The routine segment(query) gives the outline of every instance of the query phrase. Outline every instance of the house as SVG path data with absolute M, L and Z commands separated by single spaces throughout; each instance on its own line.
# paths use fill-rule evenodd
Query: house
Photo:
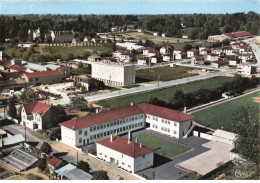
M 229 62 L 229 66 L 233 66 L 233 67 L 240 63 L 241 60 L 237 58 L 233 59 L 230 59 Z
M 256 74 L 256 67 L 252 66 L 254 65 L 248 64 L 237 64 L 237 73 L 243 75 L 249 76 L 253 74 Z
M 158 32 L 154 32 L 153 35 L 156 36 L 160 36 L 160 33 Z
M 138 57 L 137 60 L 137 64 L 140 65 L 148 65 L 149 63 L 150 58 L 149 57 L 141 56 L 143 57 Z
M 63 31 L 51 31 L 50 36 L 51 34 L 52 40 L 52 42 L 55 43 L 72 43 L 72 41 L 74 37 L 74 32 L 72 31 L 65 30 Z
M 95 55 L 92 55 L 88 57 L 88 61 L 97 62 L 95 61 L 100 61 L 101 59 L 102 58 L 98 55 L 94 54 Z
M 181 52 L 185 52 L 181 49 L 174 49 L 173 54 L 174 52 L 174 55 L 180 54 Z
M 241 54 L 237 57 L 242 60 L 242 63 L 246 63 L 248 61 L 252 58 L 252 55 L 250 54 Z
M 229 39 L 229 37 L 223 34 L 221 35 L 217 35 L 209 36 L 207 41 L 210 42 L 221 42 L 226 39 Z
M 119 167 L 123 169 L 132 173 L 134 173 L 148 168 L 153 167 L 154 153 L 154 149 L 149 148 L 141 145 L 136 142 L 131 142 L 130 136 L 126 139 L 119 136 L 113 136 L 111 133 L 111 136 L 107 138 L 100 140 L 96 142 L 97 156 L 98 158 L 107 162 L 112 163 L 114 162 L 118 164 Z
M 212 49 L 210 48 L 203 48 L 202 50 L 200 46 L 199 51 L 199 55 L 206 55 L 210 53 L 211 53 Z
M 174 59 L 174 55 L 172 54 L 166 54 L 164 55 L 163 56 L 163 61 L 170 62 L 168 61 L 173 61 Z
M 92 175 L 80 169 L 79 169 L 75 166 L 71 164 L 68 164 L 64 166 L 56 170 L 55 169 L 55 173 L 56 179 L 61 180 L 90 180 L 92 179 Z
M 20 65 L 15 64 L 10 67 L 10 72 L 22 72 L 27 70 L 27 68 Z
M 121 54 L 119 57 L 119 61 L 122 62 L 127 63 L 132 61 L 135 60 L 135 54 L 126 52 L 122 53 Z
M 206 60 L 208 61 L 212 61 L 210 62 L 214 61 L 217 61 L 219 58 L 220 57 L 216 54 L 212 53 L 207 55 L 206 56 Z
M 104 84 L 103 82 L 93 78 L 89 77 L 85 75 L 78 75 L 80 76 L 76 76 L 75 79 L 76 82 L 81 84 L 82 87 L 83 85 L 86 89 L 86 91 L 91 91 L 101 89 L 103 88 Z
M 35 40 L 35 39 L 40 37 L 40 29 L 38 26 L 38 29 L 29 29 L 28 31 L 28 35 L 31 36 L 32 34 L 32 39 Z
M 54 94 L 53 93 L 42 90 L 34 90 L 35 93 L 39 99 L 48 99 L 49 97 L 53 97 L 56 95 Z
M 43 84 L 48 84 L 61 83 L 62 81 L 62 73 L 58 70 L 53 70 L 51 71 L 34 72 L 32 73 L 25 73 L 21 75 L 21 78 L 26 80 L 28 84 L 28 85 L 32 85 L 37 86 Z
M 108 137 L 112 134 L 116 134 L 120 135 L 131 131 L 142 129 L 147 127 L 152 131 L 154 131 L 177 138 L 181 138 L 188 134 L 193 126 L 192 124 L 194 117 L 184 113 L 178 111 L 146 103 L 139 104 L 133 105 L 127 107 L 111 110 L 106 111 L 82 117 L 73 118 L 73 119 L 60 123 L 61 129 L 61 142 L 73 147 L 78 147 L 86 145 Z
M 91 41 L 91 37 L 90 36 L 86 36 L 85 38 L 84 36 L 83 42 L 90 42 Z
M 240 43 L 238 42 L 232 42 L 234 43 L 230 43 L 230 44 L 233 50 L 234 49 L 239 49 L 240 47 Z
M 60 122 L 60 118 L 58 114 L 58 112 L 53 106 L 40 102 L 30 102 L 32 103 L 23 104 L 22 110 L 21 113 L 21 124 L 31 129 L 39 129 L 41 130 L 50 128 L 55 126 Z
M 233 47 L 227 46 L 226 46 L 222 48 L 222 50 L 225 54 L 226 55 L 234 55 L 232 48 Z
M 149 52 L 153 52 L 157 50 L 154 48 L 148 47 L 144 47 L 146 48 L 142 48 L 143 52 L 143 55 L 149 56 L 148 55 Z
M 187 52 L 187 58 L 190 58 L 194 56 L 199 54 L 199 50 L 193 49 L 189 50 Z
M 204 62 L 206 58 L 206 56 L 193 56 L 191 59 L 191 65 L 204 65 Z
M 169 46 L 165 46 L 161 48 L 160 49 L 160 54 L 164 54 L 162 55 L 167 54 L 173 53 L 173 48 Z
M 225 54 L 222 49 L 218 48 L 214 48 L 213 50 L 212 48 L 212 53 L 216 54 L 220 57 L 223 57 Z
M 186 52 L 183 52 L 176 54 L 175 57 L 176 60 L 182 60 L 187 58 L 187 53 Z
M 50 171 L 50 173 L 54 173 L 55 170 L 61 167 L 62 163 L 62 160 L 56 157 L 51 154 L 52 155 L 49 155 L 46 159 L 46 161 Z
M 148 57 L 152 57 L 158 55 L 159 53 L 159 51 L 155 50 L 151 51 L 147 54 Z
M 100 43 L 101 42 L 101 38 L 99 37 L 96 37 L 92 38 L 91 42 L 96 43 Z
M 163 57 L 159 55 L 155 55 L 155 56 L 150 57 L 151 61 L 151 63 L 157 63 L 162 62 L 163 58 Z
M 162 33 L 162 37 L 167 37 L 167 33 Z
M 230 61 L 219 60 L 211 62 L 211 66 L 215 68 L 217 68 L 221 67 L 226 66 L 230 63 L 228 62 Z

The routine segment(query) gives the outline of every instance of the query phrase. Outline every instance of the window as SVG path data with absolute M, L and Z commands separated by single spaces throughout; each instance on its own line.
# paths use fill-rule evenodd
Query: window
M 131 125 L 129 125 L 129 129 L 131 129 Z
M 101 124 L 100 127 L 100 129 L 103 129 L 103 124 Z
M 128 126 L 126 126 L 126 130 L 128 130 Z
M 96 135 L 94 135 L 94 139 L 96 139 Z
M 107 132 L 104 132 L 104 136 L 106 136 Z
M 81 135 L 82 134 L 82 130 L 79 130 L 79 135 Z
M 178 123 L 174 122 L 174 126 L 177 126 L 177 124 Z
M 145 154 L 141 156 L 143 157 L 144 158 L 145 158 Z
M 119 120 L 117 120 L 117 124 L 119 124 Z
M 125 165 L 124 161 L 123 163 L 122 161 L 122 165 Z
M 107 155 L 104 156 L 107 157 Z
M 147 119 L 150 119 L 150 115 L 146 116 L 149 118 Z
M 170 125 L 170 121 L 168 121 L 169 126 Z
M 132 166 L 128 165 L 129 168 L 132 168 L 130 167 Z
M 99 153 L 99 155 L 102 155 L 102 153 Z
M 107 127 L 109 127 L 109 123 L 107 123 Z
M 97 125 L 97 130 L 99 130 L 99 125 Z
M 164 123 L 164 119 L 160 120 L 163 122 L 161 123 Z
M 137 124 L 135 124 L 135 127 L 137 127 Z
M 122 124 L 122 120 L 120 120 L 120 124 Z
M 97 134 L 97 138 L 99 138 L 99 134 Z
M 134 128 L 134 124 L 132 124 L 132 128 Z
M 107 135 L 109 135 L 109 131 L 107 131 Z
M 90 140 L 92 140 L 92 138 L 94 137 L 90 136 Z
M 122 159 L 124 157 L 123 153 L 122 155 Z
M 114 121 L 114 125 L 116 125 L 116 121 Z
M 135 120 L 137 120 L 137 116 L 135 116 Z
M 96 126 L 94 126 L 93 129 L 94 132 L 96 130 Z
M 90 127 L 90 133 L 92 131 L 92 127 Z
M 176 130 L 174 130 L 174 134 L 176 134 Z
M 82 138 L 79 138 L 79 143 L 82 143 Z
M 84 135 L 87 136 L 87 131 L 84 131 Z

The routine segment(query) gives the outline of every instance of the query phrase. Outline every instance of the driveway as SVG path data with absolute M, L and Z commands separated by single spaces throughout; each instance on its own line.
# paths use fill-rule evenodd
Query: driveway
M 230 151 L 233 147 L 233 146 L 226 144 L 218 142 L 211 141 L 203 145 L 204 147 L 209 148 L 210 148 L 210 150 L 199 155 L 191 158 L 185 161 L 178 163 L 179 166 L 184 168 L 198 173 L 202 175 L 204 175 L 208 173 L 218 167 L 218 165 L 217 164 L 221 162 L 224 163 L 228 162 L 230 159 Z

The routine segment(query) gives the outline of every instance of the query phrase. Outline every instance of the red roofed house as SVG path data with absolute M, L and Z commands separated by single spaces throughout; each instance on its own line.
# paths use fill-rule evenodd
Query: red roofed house
M 135 105 L 118 109 L 106 111 L 99 113 L 82 117 L 74 118 L 70 120 L 60 123 L 61 129 L 62 142 L 71 146 L 76 147 L 84 146 L 84 145 L 92 143 L 107 137 L 111 134 L 122 134 L 139 129 L 148 128 L 155 131 L 177 138 L 181 138 L 188 135 L 189 130 L 193 127 L 192 122 L 194 117 L 178 111 L 154 105 L 146 103 L 142 103 Z
M 62 164 L 62 160 L 59 160 L 61 159 L 54 157 L 56 156 L 50 155 L 49 155 L 46 160 L 47 163 L 50 171 L 52 173 L 54 173 L 54 169 L 55 170 L 60 168 Z
M 241 32 L 226 33 L 223 34 L 228 37 L 232 40 L 239 40 L 252 37 L 253 35 L 250 33 L 246 31 L 239 31 Z
M 199 50 L 193 49 L 189 50 L 187 52 L 187 58 L 192 58 L 194 56 L 199 54 Z
M 252 58 L 252 55 L 250 54 L 241 54 L 237 57 L 242 60 L 242 63 L 246 63 L 248 61 Z
M 50 71 L 45 71 L 39 72 L 25 73 L 21 75 L 21 78 L 26 79 L 26 80 L 28 83 L 28 85 L 32 85 L 37 86 L 43 84 L 51 84 L 58 83 L 62 82 L 62 73 L 58 70 L 54 70 Z
M 23 107 L 21 113 L 21 121 L 22 125 L 32 129 L 47 129 L 55 126 L 60 122 L 60 118 L 58 114 L 58 111 L 50 105 L 40 102 L 30 102 L 32 103 L 23 104 Z
M 204 65 L 204 62 L 206 58 L 206 56 L 193 56 L 191 59 L 191 65 L 198 65 L 196 64 L 200 65 Z
M 216 54 L 213 53 L 206 55 L 206 60 L 209 61 L 217 61 L 219 58 L 220 57 Z
M 149 168 L 153 166 L 154 153 L 154 149 L 149 148 L 141 145 L 136 142 L 131 142 L 129 138 L 127 139 L 117 136 L 113 136 L 111 135 L 109 139 L 109 137 L 96 142 L 97 156 L 99 158 L 107 162 L 115 162 L 119 165 L 117 166 L 132 173 L 140 171 Z
M 160 49 L 160 53 L 164 55 L 165 54 L 169 54 L 173 53 L 173 48 L 170 46 L 165 46 L 161 48 Z
M 10 72 L 17 72 L 15 71 L 21 72 L 26 70 L 27 68 L 20 65 L 14 64 L 16 65 L 12 65 L 10 68 Z

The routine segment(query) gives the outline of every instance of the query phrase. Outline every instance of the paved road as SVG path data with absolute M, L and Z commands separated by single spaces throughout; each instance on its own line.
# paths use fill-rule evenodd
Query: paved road
M 12 133 L 13 134 L 17 134 L 21 133 L 25 138 L 25 131 L 24 127 L 23 127 L 18 124 L 10 124 L 12 125 L 7 125 L 0 128 L 6 130 Z M 38 147 L 36 148 L 40 148 L 43 142 L 43 141 L 37 138 L 31 134 L 29 130 L 26 130 L 26 142 L 27 142 L 32 145 Z
M 215 77 L 224 75 L 226 74 L 235 72 L 235 70 L 233 69 L 226 69 L 228 70 L 223 70 L 219 72 L 213 73 L 211 73 L 207 75 L 199 75 L 187 78 L 184 78 L 176 80 L 167 81 L 155 84 L 150 84 L 147 86 L 140 86 L 132 88 L 120 90 L 109 93 L 90 96 L 85 97 L 86 100 L 90 102 L 92 102 L 107 99 L 120 96 L 136 93 L 141 92 L 150 91 L 159 89 L 167 87 L 174 86 L 178 85 L 192 82 L 201 80 Z
M 255 55 L 257 60 L 257 63 L 259 66 L 260 62 L 260 49 L 255 43 L 251 43 L 250 45 Z

